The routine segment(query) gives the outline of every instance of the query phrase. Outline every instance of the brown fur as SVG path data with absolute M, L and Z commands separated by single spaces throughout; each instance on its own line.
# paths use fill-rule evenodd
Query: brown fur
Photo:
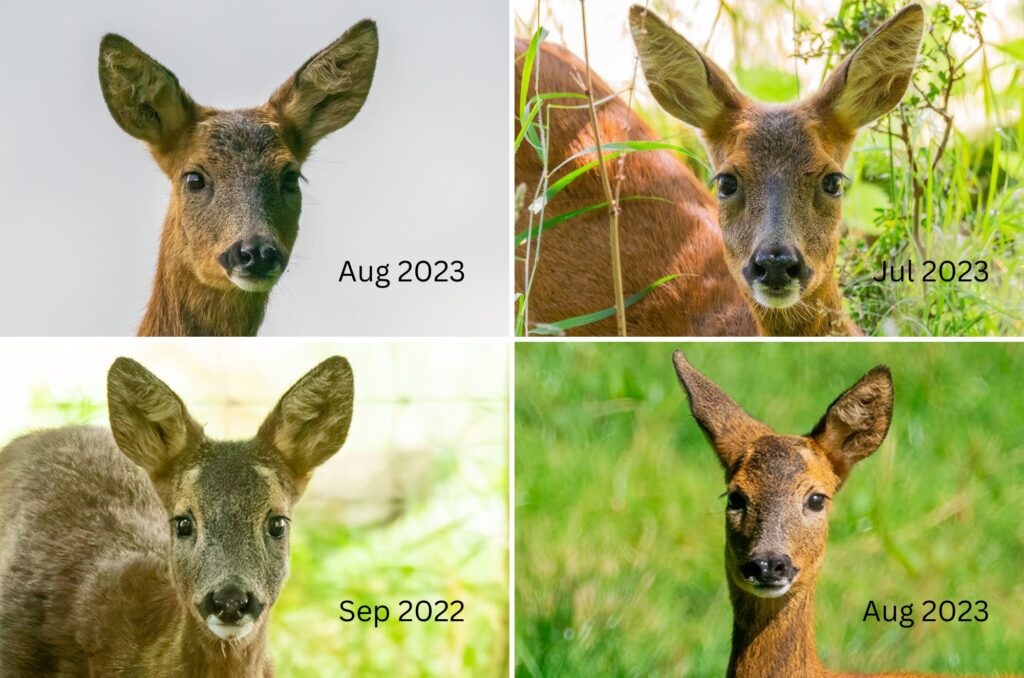
M 627 329 L 630 335 L 671 336 L 754 334 L 757 328 L 726 268 L 713 200 L 691 171 L 675 154 L 667 151 L 632 153 L 625 160 L 621 196 L 654 195 L 670 202 L 636 201 L 624 203 L 620 224 L 624 292 L 628 296 L 666 275 L 677 273 L 681 277 L 657 289 L 627 310 Z M 541 235 L 541 255 L 529 297 L 530 324 L 547 323 L 613 306 L 608 220 L 604 210 L 574 218 Z M 554 167 L 570 156 L 595 144 L 587 111 L 576 108 L 550 111 L 550 165 Z M 541 92 L 582 92 L 577 75 L 585 78 L 585 65 L 563 47 L 542 43 L 534 69 L 539 75 Z M 653 130 L 616 98 L 598 108 L 601 144 L 627 140 L 657 140 Z M 593 170 L 577 178 L 545 208 L 546 219 L 604 200 L 599 175 Z M 515 180 L 533 190 L 541 180 L 542 166 L 535 152 L 525 141 L 515 156 Z M 569 334 L 606 335 L 615 333 L 615 319 L 611 318 L 572 330 Z M 514 99 L 518 101 L 526 43 L 518 40 Z M 594 160 L 593 153 L 570 161 L 552 181 Z M 599 100 L 613 95 L 609 86 L 595 76 L 593 96 Z M 525 290 L 524 268 L 518 262 L 515 268 L 517 293 Z M 524 211 L 517 216 L 516 231 L 526 230 L 529 216 Z M 607 162 L 609 173 L 617 173 L 618 159 Z M 528 96 L 534 96 L 535 85 L 531 76 Z M 578 106 L 577 99 L 553 102 Z M 524 245 L 515 254 L 525 256 Z
M 171 202 L 164 221 L 152 294 L 138 332 L 140 336 L 255 335 L 262 323 L 271 288 L 284 272 L 297 236 L 301 202 L 298 179 L 301 166 L 318 140 L 351 121 L 362 107 L 371 86 L 378 48 L 376 25 L 365 19 L 308 61 L 260 107 L 236 111 L 223 111 L 195 104 L 171 72 L 119 35 L 108 35 L 101 42 L 99 68 L 101 87 L 111 115 L 125 132 L 147 143 L 155 160 L 172 182 Z M 220 258 L 236 243 L 257 238 L 274 245 L 283 263 L 265 275 L 240 285 Z M 200 173 L 207 185 L 196 193 L 186 188 L 185 174 Z
M 289 516 L 313 469 L 343 444 L 352 413 L 352 373 L 345 359 L 335 357 L 316 367 L 284 395 L 251 442 L 210 442 L 170 388 L 132 360 L 121 358 L 111 367 L 108 391 L 112 432 L 85 426 L 50 430 L 19 437 L 0 452 L 0 512 L 5 517 L 0 533 L 0 674 L 6 678 L 93 676 L 215 677 L 272 675 L 267 618 L 289 569 L 287 533 L 277 539 L 267 533 L 268 516 Z M 225 641 L 211 630 L 202 607 L 206 595 L 227 583 L 237 584 L 262 603 L 248 634 Z M 175 533 L 175 517 L 190 516 L 195 524 L 195 537 L 185 539 Z
M 859 674 L 830 672 L 822 666 L 817 655 L 814 632 L 814 582 L 824 559 L 828 533 L 827 517 L 833 497 L 845 481 L 853 464 L 874 452 L 886 437 L 892 415 L 893 391 L 890 371 L 882 365 L 873 369 L 832 403 L 819 423 L 808 436 L 780 435 L 748 414 L 709 379 L 692 367 L 678 350 L 672 357 L 676 372 L 688 396 L 692 414 L 705 433 L 723 465 L 729 493 L 738 492 L 747 499 L 745 508 L 726 510 L 726 572 L 734 617 L 732 651 L 727 675 L 738 678 L 854 676 Z M 741 572 L 741 565 L 754 554 L 767 551 L 787 554 L 797 572 L 786 592 L 776 598 L 758 594 Z M 805 502 L 812 492 L 826 496 L 825 509 L 815 513 Z M 918 675 L 898 672 L 871 675 L 900 677 Z
M 883 25 L 837 67 L 820 92 L 801 103 L 779 106 L 760 105 L 741 94 L 722 69 L 652 13 L 637 5 L 630 10 L 630 27 L 652 95 L 667 112 L 699 129 L 716 173 L 736 176 L 740 189 L 732 196 L 719 196 L 717 213 L 707 193 L 681 161 L 666 151 L 633 153 L 626 159 L 622 195 L 659 195 L 672 203 L 632 202 L 624 204 L 620 221 L 624 285 L 627 295 L 666 275 L 679 272 L 684 277 L 659 289 L 627 311 L 629 333 L 649 335 L 764 334 L 774 336 L 817 336 L 861 334 L 845 313 L 834 273 L 839 236 L 840 202 L 821 188 L 825 175 L 841 173 L 858 129 L 896 105 L 907 87 L 923 29 L 923 11 L 911 4 Z M 607 214 L 597 211 L 573 219 L 542 235 L 541 255 L 529 297 L 531 322 L 549 322 L 611 306 Z M 550 166 L 595 143 L 586 110 L 551 110 Z M 806 274 L 783 289 L 766 289 L 747 274 L 756 253 L 778 247 L 791 248 L 806 267 Z M 580 92 L 585 66 L 564 50 L 543 45 L 536 64 L 542 92 Z M 598 109 L 601 141 L 654 140 L 656 135 L 616 98 Z M 605 200 L 598 175 L 592 172 L 577 179 L 546 208 L 549 217 Z M 524 142 L 516 156 L 516 179 L 533 189 L 542 177 L 542 166 L 533 149 Z M 578 328 L 577 333 L 611 334 L 615 319 Z M 599 101 L 613 93 L 599 80 L 592 95 Z M 565 173 L 593 160 L 592 154 L 567 164 Z M 522 266 L 517 266 L 517 293 L 525 290 Z M 520 214 L 517 231 L 526 229 L 527 215 Z M 516 101 L 523 67 L 516 68 Z M 615 174 L 619 161 L 611 161 L 608 170 Z M 738 297 L 744 300 L 748 313 L 740 311 Z M 521 55 L 527 45 L 519 42 L 516 53 Z M 726 271 L 737 285 L 727 285 Z

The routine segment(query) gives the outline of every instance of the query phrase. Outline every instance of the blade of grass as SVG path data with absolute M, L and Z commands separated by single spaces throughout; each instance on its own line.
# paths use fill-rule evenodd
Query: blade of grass
M 527 112 L 525 119 L 521 119 L 521 128 L 519 133 L 516 138 L 514 145 L 514 152 L 517 151 L 528 130 L 537 116 L 540 110 L 540 105 L 547 100 L 557 98 L 573 98 L 586 99 L 582 94 L 558 92 L 560 93 L 547 93 L 536 95 L 529 100 L 525 108 Z
M 567 174 L 549 186 L 545 192 L 531 203 L 529 210 L 535 213 L 540 212 L 550 201 L 555 196 L 573 182 L 576 178 L 599 165 L 599 161 L 593 160 Z M 604 154 L 605 161 L 618 157 L 619 153 Z
M 525 119 L 526 115 L 526 106 L 531 74 L 533 69 L 540 42 L 547 36 L 547 31 L 541 27 L 532 36 L 531 41 L 524 58 L 523 69 L 520 91 L 520 119 Z
M 552 323 L 539 325 L 531 330 L 532 334 L 545 335 L 559 335 L 565 331 L 603 320 L 616 314 L 616 307 L 614 306 L 602 310 L 566 319 Z M 629 307 L 642 299 L 655 289 L 679 277 L 682 274 L 672 274 L 659 279 L 624 300 L 624 307 Z
M 585 213 L 605 208 L 607 208 L 608 204 L 606 201 L 561 214 L 546 220 L 536 227 L 530 229 L 516 234 L 515 241 L 516 246 L 522 245 L 528 238 L 531 238 L 541 232 L 549 230 L 563 222 Z M 672 201 L 656 196 L 627 196 L 620 199 L 620 202 L 624 202 L 642 200 L 658 201 L 668 203 Z

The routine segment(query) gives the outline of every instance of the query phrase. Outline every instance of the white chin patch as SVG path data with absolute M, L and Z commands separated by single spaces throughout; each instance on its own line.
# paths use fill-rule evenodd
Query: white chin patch
M 243 618 L 239 624 L 226 624 L 219 621 L 215 615 L 209 615 L 206 619 L 207 626 L 215 635 L 223 640 L 230 641 L 238 640 L 248 635 L 254 627 L 254 623 L 249 618 Z
M 233 273 L 228 276 L 232 283 L 238 288 L 248 292 L 266 292 L 270 291 L 279 279 L 279 273 L 269 277 L 261 278 L 253 278 Z
M 792 580 L 788 583 L 781 586 L 769 587 L 759 586 L 751 584 L 749 588 L 751 592 L 759 597 L 766 598 L 776 598 L 785 595 L 790 589 L 792 585 Z
M 787 308 L 797 303 L 800 298 L 800 288 L 799 283 L 795 283 L 784 290 L 780 292 L 771 289 L 764 285 L 756 282 L 752 287 L 753 296 L 756 302 L 761 305 L 770 308 Z

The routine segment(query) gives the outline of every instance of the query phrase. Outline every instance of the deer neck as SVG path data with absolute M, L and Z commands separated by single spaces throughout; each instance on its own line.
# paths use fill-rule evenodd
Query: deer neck
M 813 587 L 802 587 L 778 598 L 770 599 L 756 597 L 739 589 L 730 579 L 729 585 L 734 615 L 732 651 L 727 675 L 731 678 L 766 678 L 770 676 L 786 676 L 796 678 L 816 678 L 827 675 L 817 655 L 814 633 Z
M 121 675 L 128 668 L 127 674 L 169 678 L 185 675 L 195 678 L 210 678 L 228 676 L 249 676 L 267 678 L 272 675 L 266 618 L 241 642 L 225 642 L 215 637 L 177 595 L 175 585 L 164 557 L 151 553 L 131 558 L 126 562 L 118 558 L 100 572 L 97 579 L 107 585 L 95 589 L 89 604 L 93 614 L 90 619 L 102 618 L 102 622 L 80 630 L 81 635 L 89 639 L 90 675 Z
M 198 678 L 220 678 L 224 676 L 252 676 L 256 678 L 272 676 L 267 629 L 265 621 L 246 638 L 243 644 L 212 638 L 209 630 L 202 628 L 192 614 L 184 613 L 178 616 L 175 630 L 163 647 L 153 647 L 161 653 L 153 656 L 155 660 L 167 664 L 169 658 L 174 658 L 175 670 L 168 675 L 179 675 L 180 667 L 188 667 L 184 674 Z
M 138 332 L 138 336 L 255 336 L 263 320 L 269 293 L 248 292 L 238 289 L 224 290 L 216 289 L 202 283 L 176 253 L 182 249 L 173 242 L 174 225 L 172 216 L 168 215 L 163 231 L 155 276 L 150 299 Z
M 842 297 L 835 280 L 829 277 L 816 288 L 804 295 L 799 303 L 791 307 L 783 309 L 766 309 L 758 305 L 745 289 L 744 294 L 754 313 L 761 333 L 766 336 L 851 336 L 860 334 L 860 330 L 852 322 L 843 308 Z

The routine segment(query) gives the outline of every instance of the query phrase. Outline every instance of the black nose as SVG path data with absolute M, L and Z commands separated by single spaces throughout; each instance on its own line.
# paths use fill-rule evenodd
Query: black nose
M 771 553 L 763 555 L 756 555 L 741 566 L 740 571 L 742 576 L 747 579 L 763 585 L 775 585 L 787 583 L 796 575 L 797 570 L 793 565 L 789 556 Z
M 772 245 L 758 248 L 744 268 L 743 273 L 748 283 L 752 284 L 758 282 L 773 288 L 781 288 L 786 287 L 794 280 L 804 284 L 810 276 L 811 271 L 806 265 L 801 254 L 796 248 L 786 245 Z
M 284 257 L 274 242 L 268 239 L 256 237 L 237 241 L 229 248 L 219 256 L 219 261 L 228 273 L 244 273 L 253 277 L 265 277 L 273 273 L 279 272 L 284 266 Z
M 244 591 L 232 584 L 207 594 L 202 605 L 204 616 L 211 614 L 215 615 L 219 621 L 230 624 L 239 621 L 243 616 L 248 614 L 254 619 L 258 616 L 263 607 L 253 594 Z

